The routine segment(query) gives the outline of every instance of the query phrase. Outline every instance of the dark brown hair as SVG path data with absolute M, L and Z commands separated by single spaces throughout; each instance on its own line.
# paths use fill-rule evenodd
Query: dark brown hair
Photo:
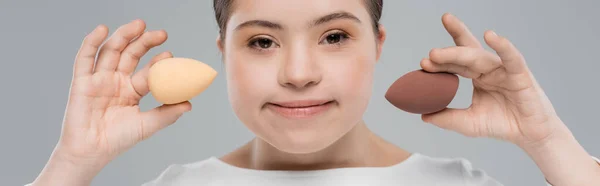
M 221 39 L 225 39 L 224 38 L 227 22 L 233 7 L 234 0 L 213 0 L 213 6 L 215 13 L 216 20 L 219 27 L 219 31 Z M 383 4 L 383 0 L 363 0 L 370 14 L 372 24 L 374 33 L 378 36 L 379 32 L 379 21 L 381 17 L 382 13 Z

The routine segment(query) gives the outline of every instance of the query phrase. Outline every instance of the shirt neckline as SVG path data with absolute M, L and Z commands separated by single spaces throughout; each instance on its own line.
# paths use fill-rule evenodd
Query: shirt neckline
M 258 176 L 265 177 L 263 176 L 276 177 L 308 177 L 321 176 L 338 175 L 341 173 L 374 174 L 382 174 L 385 172 L 389 172 L 390 169 L 401 169 L 408 166 L 419 159 L 422 155 L 418 153 L 412 153 L 408 158 L 403 161 L 396 164 L 390 166 L 380 167 L 352 167 L 336 168 L 316 170 L 261 170 L 238 167 L 227 163 L 221 160 L 217 156 L 212 156 L 208 159 L 209 163 L 213 163 L 218 166 L 224 168 L 226 172 L 233 173 L 239 173 L 250 176 Z

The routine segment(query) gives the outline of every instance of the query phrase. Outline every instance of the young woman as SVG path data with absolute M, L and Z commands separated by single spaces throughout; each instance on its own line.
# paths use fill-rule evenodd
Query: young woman
M 221 50 L 226 68 L 229 96 L 235 114 L 257 137 L 241 147 L 222 157 L 206 159 L 192 164 L 171 166 L 157 178 L 148 182 L 147 186 L 170 185 L 262 185 L 501 185 L 482 171 L 471 167 L 467 161 L 459 159 L 442 159 L 409 152 L 388 142 L 370 131 L 362 119 L 371 94 L 374 68 L 380 56 L 387 32 L 379 22 L 383 5 L 382 0 L 237 0 L 214 0 L 216 18 L 221 30 L 215 45 Z M 600 185 L 600 167 L 574 138 L 569 130 L 557 115 L 550 102 L 532 75 L 519 51 L 505 38 L 490 31 L 485 33 L 485 41 L 496 53 L 488 52 L 460 20 L 448 13 L 442 16 L 442 23 L 456 43 L 454 47 L 432 49 L 429 55 L 421 61 L 422 69 L 433 72 L 452 72 L 473 80 L 473 105 L 466 109 L 450 109 L 422 116 L 423 121 L 467 136 L 495 138 L 513 143 L 525 151 L 542 171 L 548 182 L 556 186 Z M 107 26 L 100 25 L 84 39 L 74 65 L 74 76 L 60 140 L 47 164 L 32 185 L 88 185 L 104 166 L 121 153 L 176 121 L 184 113 L 192 109 L 189 102 L 172 105 L 164 105 L 146 112 L 141 112 L 138 105 L 140 99 L 148 93 L 147 74 L 152 63 L 173 56 L 168 52 L 158 54 L 143 70 L 133 73 L 140 59 L 148 50 L 165 42 L 167 35 L 163 30 L 145 31 L 145 23 L 139 19 L 121 27 L 102 45 L 108 35 Z

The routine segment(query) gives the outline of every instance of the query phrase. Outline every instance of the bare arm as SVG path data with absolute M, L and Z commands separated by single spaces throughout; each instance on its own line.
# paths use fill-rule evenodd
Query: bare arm
M 521 147 L 533 160 L 545 176 L 548 183 L 554 186 L 562 186 L 579 185 L 583 186 L 588 185 L 593 186 L 600 185 L 600 164 L 592 157 L 585 150 L 574 137 L 570 131 L 565 129 L 548 138 L 548 139 L 537 144 L 526 144 Z M 560 122 L 558 119 L 552 122 Z
M 106 161 L 102 161 L 91 159 L 86 160 L 73 157 L 71 157 L 65 153 L 60 152 L 58 151 L 54 151 L 46 165 L 31 186 L 59 185 L 64 186 L 80 186 L 89 185 L 93 179 L 108 162 Z

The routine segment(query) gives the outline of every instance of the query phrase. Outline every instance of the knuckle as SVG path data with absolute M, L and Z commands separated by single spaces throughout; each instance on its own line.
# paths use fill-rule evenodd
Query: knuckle
M 121 52 L 118 47 L 116 43 L 117 42 L 109 42 L 111 43 L 107 43 L 104 47 L 103 45 L 102 50 L 103 50 L 108 53 L 115 54 L 119 54 Z
M 158 42 L 155 38 L 158 37 L 156 36 L 161 37 L 156 34 L 158 33 L 145 32 L 145 33 L 141 35 L 139 39 L 134 43 L 138 44 L 139 43 L 144 50 L 150 49 L 151 48 L 158 44 L 159 40 Z
M 88 35 L 86 36 L 85 36 L 82 42 L 82 47 L 92 47 L 97 48 L 100 44 L 100 42 L 99 41 L 95 41 L 98 39 L 94 38 L 94 35 Z
M 143 56 L 143 54 L 142 53 L 130 50 L 129 49 L 126 53 L 128 57 L 129 55 L 131 59 L 136 60 L 140 60 Z
M 119 43 L 120 43 L 124 42 L 122 37 L 114 37 L 110 39 L 105 43 L 106 44 L 102 47 L 104 48 L 113 50 L 117 50 L 118 46 L 119 48 Z
M 152 38 L 148 37 L 145 38 L 141 40 L 140 39 L 140 44 L 144 50 L 150 49 L 151 48 L 155 46 L 156 44 L 157 43 L 153 42 Z
M 462 52 L 461 51 L 459 56 L 458 54 L 458 58 L 457 60 L 461 61 L 465 66 L 469 66 L 473 65 L 477 61 L 479 52 L 475 49 L 469 48 L 465 48 Z

